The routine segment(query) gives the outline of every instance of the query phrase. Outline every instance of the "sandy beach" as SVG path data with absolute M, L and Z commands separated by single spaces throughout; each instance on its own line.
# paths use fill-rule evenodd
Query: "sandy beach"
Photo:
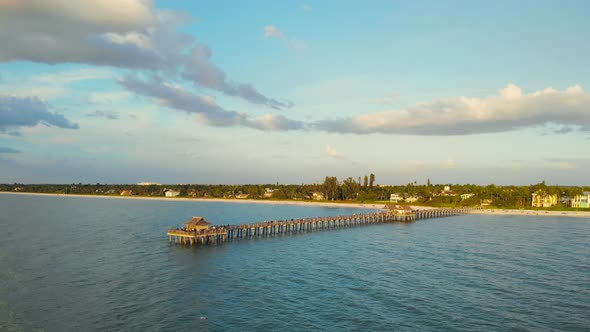
M 375 209 L 383 209 L 385 204 L 375 204 L 328 202 L 293 201 L 259 200 L 237 199 L 205 198 L 184 198 L 176 197 L 172 198 L 160 197 L 130 196 L 117 196 L 95 195 L 61 194 L 42 193 L 10 192 L 0 192 L 0 194 L 22 195 L 39 196 L 73 197 L 86 198 L 119 199 L 144 200 L 171 201 L 209 202 L 222 202 L 229 203 L 252 204 L 263 204 L 286 205 L 311 206 L 316 206 L 336 208 L 352 208 Z M 427 207 L 415 207 L 418 208 L 429 208 Z
M 480 210 L 475 210 L 468 212 L 471 214 L 495 215 L 518 216 L 547 216 L 570 217 L 575 217 L 590 218 L 590 211 L 550 211 L 540 210 L 512 209 L 484 209 Z
M 385 209 L 385 204 L 363 203 L 322 202 L 298 201 L 255 200 L 210 198 L 182 198 L 176 197 L 172 198 L 160 197 L 128 196 L 85 195 L 71 194 L 30 193 L 0 192 L 0 194 L 19 195 L 42 196 L 70 197 L 87 198 L 116 199 L 145 200 L 168 201 L 210 202 L 223 202 L 228 203 L 251 204 L 291 205 L 304 206 L 313 206 L 335 208 L 352 208 L 375 209 Z M 546 216 L 575 217 L 590 218 L 590 211 L 554 211 L 518 209 L 480 209 L 467 212 L 471 214 L 516 216 Z M 411 206 L 412 209 L 432 209 L 435 207 L 421 206 Z

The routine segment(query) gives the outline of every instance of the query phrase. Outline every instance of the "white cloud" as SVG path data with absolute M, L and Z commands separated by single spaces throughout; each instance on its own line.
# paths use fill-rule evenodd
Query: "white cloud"
M 305 3 L 301 5 L 301 9 L 308 12 L 313 11 L 313 8 L 307 4 L 306 5 Z
M 511 131 L 521 128 L 553 124 L 565 126 L 573 126 L 579 129 L 590 130 L 590 95 L 584 92 L 580 86 L 574 86 L 562 91 L 550 88 L 526 94 L 516 85 L 510 84 L 500 91 L 499 95 L 482 98 L 454 97 L 421 104 L 409 108 L 362 115 L 349 118 L 319 121 L 314 124 L 314 128 L 330 132 L 365 134 L 376 133 L 422 135 L 463 135 Z
M 89 0 L 72 2 L 68 0 L 55 0 L 51 1 L 39 0 L 23 0 L 21 1 L 2 1 L 2 5 L 3 9 L 7 15 L 15 13 L 29 12 L 31 16 L 40 13 L 45 13 L 53 17 L 68 20 L 73 20 L 90 23 L 97 25 L 106 24 L 114 26 L 141 26 L 153 22 L 154 18 L 152 8 L 152 1 L 148 0 Z
M 343 159 L 343 157 L 338 153 L 336 149 L 329 145 L 326 145 L 325 152 L 328 156 L 337 159 Z
M 266 97 L 249 84 L 234 81 L 227 78 L 225 73 L 210 60 L 211 52 L 205 44 L 197 44 L 194 36 L 178 31 L 180 26 L 186 25 L 192 21 L 192 16 L 183 12 L 156 10 L 153 0 L 92 0 L 76 1 L 62 0 L 46 1 L 40 0 L 0 1 L 0 63 L 21 60 L 47 64 L 76 63 L 134 69 L 149 71 L 174 77 L 179 74 L 185 79 L 203 87 L 219 91 L 227 95 L 241 98 L 251 103 L 260 104 L 277 109 L 290 107 L 291 103 L 279 101 Z
M 251 85 L 232 81 L 228 79 L 226 74 L 211 61 L 212 52 L 208 46 L 203 44 L 196 44 L 192 49 L 186 60 L 182 77 L 199 85 L 219 91 L 227 95 L 240 97 L 252 103 L 265 105 L 278 110 L 291 107 L 292 103 L 285 101 L 280 101 L 264 96 Z
M 287 37 L 283 32 L 273 25 L 268 25 L 264 27 L 264 36 L 267 38 L 276 38 L 285 42 L 291 49 L 298 50 L 302 50 L 307 47 L 304 41 L 294 38 Z
M 163 106 L 189 113 L 196 114 L 201 122 L 209 126 L 222 127 L 239 126 L 262 130 L 279 130 L 284 131 L 288 130 L 303 129 L 304 123 L 299 121 L 290 119 L 282 115 L 272 114 L 268 114 L 257 117 L 253 117 L 245 113 L 225 109 L 218 104 L 213 97 L 204 95 L 199 95 L 187 90 L 180 85 L 173 85 L 166 82 L 154 75 L 150 80 L 143 80 L 128 76 L 118 82 L 129 91 L 139 95 L 151 98 L 155 100 Z
M 271 37 L 275 37 L 283 39 L 287 38 L 285 36 L 276 26 L 272 25 L 268 25 L 264 27 L 264 36 L 268 38 Z
M 140 49 L 132 38 L 124 43 L 125 35 L 143 35 L 150 39 L 160 23 L 151 1 L 135 0 L 99 0 L 77 1 L 58 0 L 54 1 L 31 0 L 29 1 L 0 1 L 0 41 L 3 46 L 0 50 L 0 61 L 23 60 L 53 64 L 57 63 L 72 62 L 113 65 L 123 67 L 147 67 L 156 68 L 162 66 L 155 60 L 161 60 L 161 54 L 155 50 Z

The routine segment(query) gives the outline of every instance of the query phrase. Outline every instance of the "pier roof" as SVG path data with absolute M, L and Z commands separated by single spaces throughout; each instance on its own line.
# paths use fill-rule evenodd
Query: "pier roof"
M 412 211 L 412 209 L 410 206 L 406 205 L 387 204 L 386 204 L 386 207 L 391 210 L 401 210 Z
M 208 222 L 204 219 L 204 217 L 197 216 L 193 216 L 191 220 L 184 223 L 185 226 L 208 226 L 212 224 Z

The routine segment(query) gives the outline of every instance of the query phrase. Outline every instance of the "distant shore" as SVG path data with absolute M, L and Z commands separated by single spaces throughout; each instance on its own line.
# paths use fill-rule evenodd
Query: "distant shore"
M 164 197 L 128 196 L 87 195 L 73 194 L 38 193 L 20 192 L 0 192 L 0 194 L 25 195 L 42 196 L 71 197 L 92 198 L 115 199 L 147 200 L 168 201 L 210 202 L 223 202 L 230 203 L 253 204 L 295 205 L 302 206 L 311 206 L 337 208 L 353 208 L 376 209 L 383 209 L 385 208 L 384 204 L 368 203 L 352 203 L 330 202 L 293 201 L 273 200 L 232 199 L 214 198 L 196 198 L 174 197 L 170 198 Z M 428 209 L 429 207 L 415 207 Z
M 546 216 L 569 217 L 575 217 L 590 218 L 590 211 L 556 211 L 538 210 L 516 209 L 483 209 L 479 210 L 473 210 L 468 212 L 469 214 L 490 215 L 515 216 Z
M 197 198 L 175 197 L 171 198 L 163 197 L 131 196 L 90 195 L 72 194 L 38 193 L 20 192 L 0 192 L 2 194 L 40 196 L 72 197 L 89 198 L 116 199 L 145 200 L 167 201 L 212 202 L 248 204 L 292 205 L 303 206 L 308 206 L 338 208 L 384 209 L 385 203 L 354 203 L 334 202 L 320 201 L 322 202 L 304 201 L 269 200 L 235 199 L 213 198 Z M 590 218 L 590 211 L 558 211 L 519 209 L 480 209 L 467 212 L 470 214 L 483 215 L 523 216 L 544 216 L 575 217 Z M 419 209 L 423 210 L 437 208 L 428 206 L 411 206 L 412 209 Z

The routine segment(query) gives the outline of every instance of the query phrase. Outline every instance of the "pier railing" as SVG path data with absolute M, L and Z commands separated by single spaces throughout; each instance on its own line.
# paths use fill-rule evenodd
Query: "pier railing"
M 236 225 L 215 226 L 214 228 L 198 231 L 191 231 L 180 229 L 169 229 L 168 234 L 170 242 L 189 245 L 204 244 L 213 244 L 243 239 L 271 237 L 283 234 L 292 234 L 305 233 L 363 226 L 367 225 L 387 223 L 403 223 L 412 222 L 416 220 L 436 218 L 466 214 L 472 208 L 442 208 L 436 209 L 415 210 L 401 213 L 393 211 L 388 211 L 340 216 L 319 217 L 269 221 Z

